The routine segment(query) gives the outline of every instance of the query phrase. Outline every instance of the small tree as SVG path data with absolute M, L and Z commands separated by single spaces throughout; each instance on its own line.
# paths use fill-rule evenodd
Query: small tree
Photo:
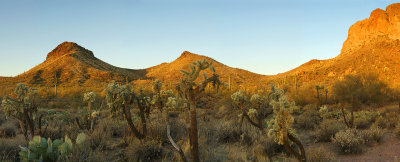
M 2 108 L 5 113 L 6 117 L 12 117 L 18 120 L 22 131 L 28 140 L 28 131 L 29 129 L 31 138 L 33 138 L 35 134 L 35 124 L 34 119 L 38 109 L 38 105 L 39 99 L 37 93 L 39 89 L 27 87 L 24 83 L 18 83 L 14 91 L 16 98 L 12 98 L 5 96 L 2 101 Z M 40 133 L 41 126 L 39 123 L 39 131 Z
M 306 162 L 306 156 L 304 148 L 301 142 L 296 136 L 295 131 L 292 127 L 294 120 L 293 115 L 292 117 L 291 112 L 295 107 L 295 103 L 287 101 L 287 97 L 284 93 L 282 89 L 276 88 L 272 84 L 270 96 L 272 100 L 271 100 L 270 104 L 273 108 L 273 115 L 274 113 L 273 119 L 269 121 L 268 125 L 269 131 L 268 135 L 274 137 L 276 142 L 281 145 L 284 145 L 285 149 L 292 155 L 294 155 L 299 161 Z M 299 149 L 299 151 L 297 151 L 290 145 L 292 141 Z
M 177 87 L 177 90 L 180 96 L 190 102 L 190 106 L 188 112 L 188 116 L 190 120 L 186 120 L 188 128 L 190 142 L 191 154 L 194 162 L 199 162 L 198 140 L 197 119 L 196 106 L 196 102 L 199 96 L 205 89 L 208 84 L 213 82 L 217 82 L 219 79 L 219 75 L 216 74 L 213 66 L 212 65 L 213 62 L 209 62 L 205 60 L 199 60 L 193 63 L 189 66 L 191 71 L 181 70 L 183 77 Z M 201 71 L 202 71 L 208 68 L 211 69 L 214 73 L 212 77 L 208 78 L 206 74 L 207 73 L 203 73 L 204 80 L 200 83 L 195 82 L 199 75 Z
M 346 75 L 343 80 L 336 82 L 333 87 L 333 92 L 341 104 L 341 109 L 343 118 L 345 123 L 348 128 L 353 128 L 354 124 L 354 111 L 360 108 L 362 99 L 363 99 L 363 95 L 365 95 L 365 89 L 364 89 L 361 77 L 358 75 Z M 350 121 L 347 120 L 345 110 L 344 111 L 345 105 L 343 104 L 350 104 L 350 105 L 349 109 L 351 114 L 351 118 Z
M 112 115 L 117 115 L 115 114 L 121 113 L 123 114 L 134 136 L 141 140 L 143 140 L 145 137 L 144 133 L 139 132 L 132 120 L 132 115 L 130 111 L 134 106 L 134 102 L 136 98 L 136 95 L 133 89 L 129 85 L 125 85 L 121 86 L 113 82 L 107 86 L 105 90 L 106 94 L 106 98 L 107 104 L 110 110 Z M 143 130 L 143 132 L 146 132 L 145 127 L 144 125 Z M 140 113 L 145 113 L 141 111 L 140 111 Z

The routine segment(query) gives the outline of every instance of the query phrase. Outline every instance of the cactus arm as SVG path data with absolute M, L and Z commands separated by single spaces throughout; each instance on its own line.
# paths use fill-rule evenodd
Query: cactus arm
M 263 130 L 263 128 L 260 123 L 257 123 L 252 120 L 251 119 L 248 115 L 248 114 L 244 112 L 244 114 L 243 112 L 245 119 L 246 117 L 246 121 L 247 119 L 250 123 L 251 124 L 256 127 L 260 129 L 261 130 Z
M 126 104 L 124 104 L 123 109 L 123 110 L 125 117 L 126 121 L 127 119 L 128 125 L 129 125 L 132 132 L 134 136 L 141 140 L 144 139 L 144 135 L 139 132 L 133 123 L 132 119 L 131 114 Z
M 167 128 L 167 135 L 169 140 L 173 146 L 178 152 L 183 162 L 187 162 L 186 158 L 182 149 L 175 143 L 170 134 L 170 126 L 168 123 Z

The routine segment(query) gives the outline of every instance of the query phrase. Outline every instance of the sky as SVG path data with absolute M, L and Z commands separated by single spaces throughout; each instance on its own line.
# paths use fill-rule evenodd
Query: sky
M 17 0 L 0 0 L 0 76 L 15 76 L 24 72 L 43 62 L 47 54 L 59 44 L 65 41 L 72 41 L 94 52 L 96 57 L 115 66 L 134 69 L 140 69 L 150 67 L 165 62 L 170 62 L 178 58 L 183 51 L 187 51 L 208 56 L 231 67 L 241 68 L 260 74 L 271 75 L 284 72 L 294 68 L 312 59 L 329 59 L 338 55 L 343 43 L 347 37 L 349 27 L 356 22 L 369 17 L 371 11 L 377 8 L 385 9 L 387 5 L 397 2 L 392 0 L 132 0 L 128 1 L 116 0 Z

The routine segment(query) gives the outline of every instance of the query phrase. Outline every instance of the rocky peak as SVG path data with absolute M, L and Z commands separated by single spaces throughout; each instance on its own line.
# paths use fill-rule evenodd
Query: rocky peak
M 370 41 L 379 36 L 387 35 L 391 39 L 400 39 L 400 3 L 396 3 L 391 5 L 387 6 L 386 11 L 378 8 L 371 12 L 371 14 L 369 18 L 363 20 L 358 22 L 351 26 L 348 32 L 348 38 L 344 43 L 341 51 L 343 56 L 344 53 L 350 53 L 353 51 L 358 49 L 365 44 L 369 43 Z
M 46 60 L 56 59 L 65 55 L 83 55 L 86 57 L 94 57 L 93 52 L 88 50 L 73 42 L 63 42 L 54 49 L 47 55 Z

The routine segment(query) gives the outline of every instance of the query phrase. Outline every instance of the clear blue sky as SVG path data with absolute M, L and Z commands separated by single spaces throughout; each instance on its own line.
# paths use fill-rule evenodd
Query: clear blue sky
M 371 11 L 377 8 L 385 9 L 387 5 L 396 2 L 391 0 L 269 0 L 262 1 L 258 0 L 143 0 L 139 1 L 61 0 L 0 0 L 0 76 L 15 76 L 31 68 L 44 61 L 48 52 L 64 41 L 73 41 L 94 52 L 95 56 L 115 66 L 136 69 L 149 67 L 165 62 L 173 61 L 185 50 L 211 57 L 229 66 L 241 68 L 261 74 L 277 74 L 294 68 L 312 59 L 327 59 L 337 56 L 347 36 L 348 28 L 357 21 L 369 17 Z

